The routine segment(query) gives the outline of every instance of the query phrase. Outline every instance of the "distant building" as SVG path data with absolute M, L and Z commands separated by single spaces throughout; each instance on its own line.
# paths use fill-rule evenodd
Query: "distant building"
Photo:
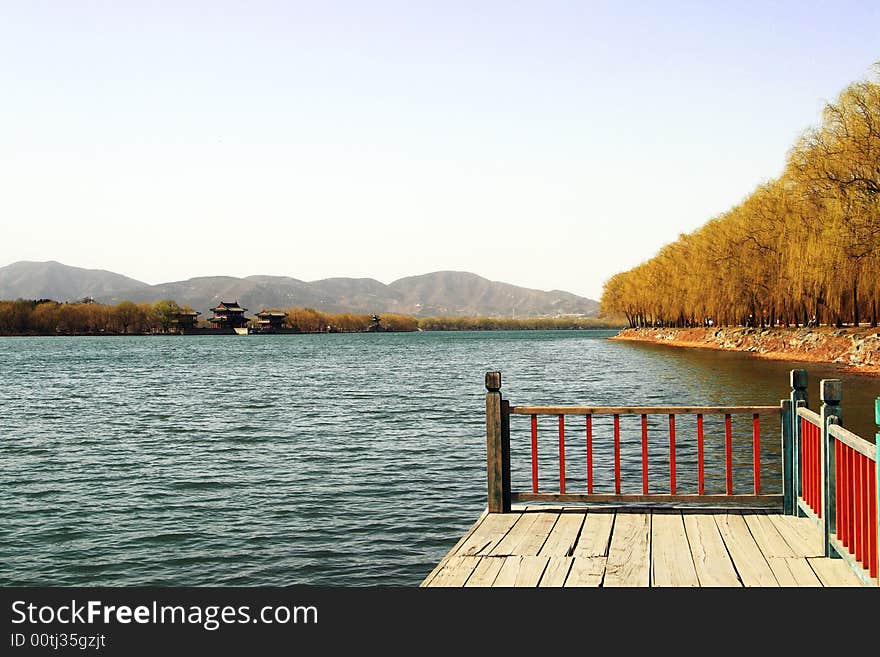
M 176 314 L 172 321 L 173 325 L 181 332 L 194 329 L 196 324 L 197 318 L 201 313 L 193 310 L 179 310 Z
M 257 325 L 260 332 L 270 332 L 279 330 L 284 328 L 284 321 L 288 314 L 280 311 L 266 310 L 265 309 L 256 314 L 257 320 Z
M 373 314 L 370 319 L 370 325 L 366 328 L 367 332 L 381 332 L 385 331 L 385 327 L 381 325 L 381 319 L 377 314 Z
M 247 309 L 241 307 L 237 301 L 233 302 L 221 302 L 217 307 L 209 309 L 215 314 L 209 320 L 213 328 L 217 329 L 230 328 L 234 329 L 239 328 L 243 328 L 247 326 L 248 320 L 244 315 Z

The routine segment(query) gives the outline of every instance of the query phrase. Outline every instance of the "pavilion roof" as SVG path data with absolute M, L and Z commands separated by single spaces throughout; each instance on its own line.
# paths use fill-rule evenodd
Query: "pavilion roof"
M 237 301 L 233 302 L 225 302 L 221 301 L 217 307 L 209 309 L 215 313 L 218 311 L 224 311 L 243 312 L 247 310 L 246 308 L 242 308 Z

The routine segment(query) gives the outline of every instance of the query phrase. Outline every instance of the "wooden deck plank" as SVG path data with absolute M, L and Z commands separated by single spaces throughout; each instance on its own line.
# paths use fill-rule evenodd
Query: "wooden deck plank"
M 504 562 L 504 557 L 482 557 L 472 573 L 466 582 L 464 587 L 492 587 L 501 568 Z
M 516 536 L 509 542 L 502 546 L 503 540 L 489 554 L 494 556 L 501 555 L 537 556 L 549 536 L 560 515 L 558 511 L 526 512 L 522 517 L 534 516 L 534 520 L 530 523 L 524 523 L 521 529 L 515 524 L 511 531 L 511 535 L 517 530 Z
M 515 587 L 537 587 L 543 574 L 549 563 L 549 557 L 540 556 L 524 555 L 521 560 L 519 571 L 516 578 Z
M 701 587 L 741 587 L 741 583 L 725 546 L 721 535 L 712 515 L 706 514 L 684 514 L 683 519 L 688 540 L 698 579 Z
M 564 584 L 565 587 L 599 587 L 602 583 L 605 571 L 607 558 L 603 556 L 596 557 L 574 557 L 567 577 Z
M 743 513 L 743 517 L 752 535 L 765 557 L 787 557 L 792 558 L 798 556 L 793 549 L 779 531 L 768 515 L 763 513 Z
M 824 587 L 863 586 L 858 577 L 842 559 L 833 559 L 825 557 L 815 557 L 806 559 L 821 582 Z
M 607 556 L 615 516 L 615 512 L 602 512 L 590 511 L 586 516 L 580 535 L 572 553 L 574 557 L 589 557 Z
M 750 511 L 694 513 L 675 511 L 580 511 L 530 508 L 513 514 L 488 514 L 484 513 L 419 586 L 455 587 L 522 586 L 532 587 L 617 586 L 856 586 L 863 584 L 844 561 L 820 557 L 821 535 L 809 519 Z
M 487 515 L 482 522 L 465 542 L 455 551 L 454 556 L 469 556 L 486 555 L 504 538 L 520 517 L 519 513 L 493 513 Z
M 523 541 L 516 548 L 516 553 L 525 556 L 537 556 L 559 518 L 560 514 L 555 511 L 548 512 L 543 511 L 538 513 L 538 517 L 535 522 L 531 527 Z
M 516 581 L 516 577 L 519 570 L 519 565 L 521 560 L 521 556 L 515 555 L 500 557 L 503 561 L 502 565 L 493 584 L 494 587 L 513 587 Z
M 810 519 L 787 515 L 771 514 L 768 517 L 798 556 L 817 557 L 824 555 L 824 548 L 822 540 L 822 535 L 819 529 Z
M 581 513 L 561 513 L 556 523 L 553 527 L 546 541 L 539 551 L 539 556 L 560 557 L 570 556 L 584 522 L 585 514 Z
M 450 558 L 430 584 L 431 587 L 462 587 L 472 573 L 480 559 L 479 557 L 465 556 L 455 556 Z
M 651 585 L 661 587 L 698 587 L 699 583 L 681 513 L 653 513 L 651 520 Z
M 539 513 L 523 513 L 504 538 L 495 545 L 489 552 L 489 556 L 508 556 L 517 554 L 516 549 L 518 545 L 522 542 L 539 516 Z
M 549 561 L 548 557 L 513 555 L 502 558 L 504 562 L 494 582 L 493 587 L 536 587 Z
M 650 582 L 650 553 L 651 515 L 643 512 L 618 512 L 616 516 L 607 559 L 603 585 L 607 587 L 616 586 L 630 587 L 635 586 L 648 586 Z
M 727 513 L 714 516 L 720 533 L 743 585 L 747 587 L 762 586 L 773 587 L 778 586 L 778 582 L 768 564 L 741 514 L 737 513 Z
M 780 586 L 789 587 L 821 587 L 821 583 L 805 557 L 780 557 L 768 556 L 767 561 Z
M 449 558 L 462 546 L 481 524 L 488 514 L 488 508 L 484 508 L 480 516 L 468 530 L 456 543 L 453 547 L 418 586 L 423 587 L 429 586 L 431 582 L 445 565 Z
M 549 561 L 544 571 L 539 583 L 538 587 L 563 587 L 573 562 L 573 558 L 564 556 L 550 556 Z

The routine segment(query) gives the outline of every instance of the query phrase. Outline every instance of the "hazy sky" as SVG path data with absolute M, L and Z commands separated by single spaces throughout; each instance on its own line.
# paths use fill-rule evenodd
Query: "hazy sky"
M 0 266 L 19 260 L 56 260 L 76 266 L 109 269 L 152 283 L 205 275 L 275 274 L 310 280 L 333 276 L 373 277 L 383 281 L 443 269 L 468 270 L 488 278 L 541 289 L 564 289 L 598 299 L 605 279 L 652 256 L 659 247 L 742 200 L 759 182 L 780 174 L 787 150 L 847 83 L 865 78 L 880 55 L 880 2 L 602 2 L 578 1 L 297 2 L 0 0 Z

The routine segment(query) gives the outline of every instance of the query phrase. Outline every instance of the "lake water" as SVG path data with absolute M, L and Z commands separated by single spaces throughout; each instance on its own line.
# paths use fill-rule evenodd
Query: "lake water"
M 256 336 L 1 338 L 0 352 L 0 585 L 417 585 L 485 508 L 485 370 L 502 370 L 504 395 L 514 404 L 774 404 L 788 395 L 788 369 L 801 366 L 811 372 L 810 407 L 817 408 L 819 378 L 844 378 L 845 424 L 864 436 L 873 436 L 872 403 L 880 393 L 880 379 L 838 373 L 834 367 L 759 360 L 735 353 L 670 348 L 607 340 L 613 330 Z M 638 418 L 623 418 L 623 490 L 637 492 L 640 486 Z M 528 489 L 528 417 L 512 417 L 513 488 Z M 662 417 L 651 417 L 651 487 L 659 493 L 666 485 L 668 444 Z M 583 418 L 568 419 L 568 492 L 584 487 Z M 694 489 L 695 450 L 690 426 L 684 418 L 678 428 L 678 492 Z M 611 490 L 610 431 L 596 418 L 596 491 Z M 762 427 L 765 492 L 778 492 L 778 426 Z M 551 491 L 556 460 L 555 417 L 541 424 L 541 486 Z M 724 484 L 717 465 L 724 433 L 707 419 L 707 492 Z M 750 427 L 737 427 L 737 492 L 747 492 L 750 480 Z

